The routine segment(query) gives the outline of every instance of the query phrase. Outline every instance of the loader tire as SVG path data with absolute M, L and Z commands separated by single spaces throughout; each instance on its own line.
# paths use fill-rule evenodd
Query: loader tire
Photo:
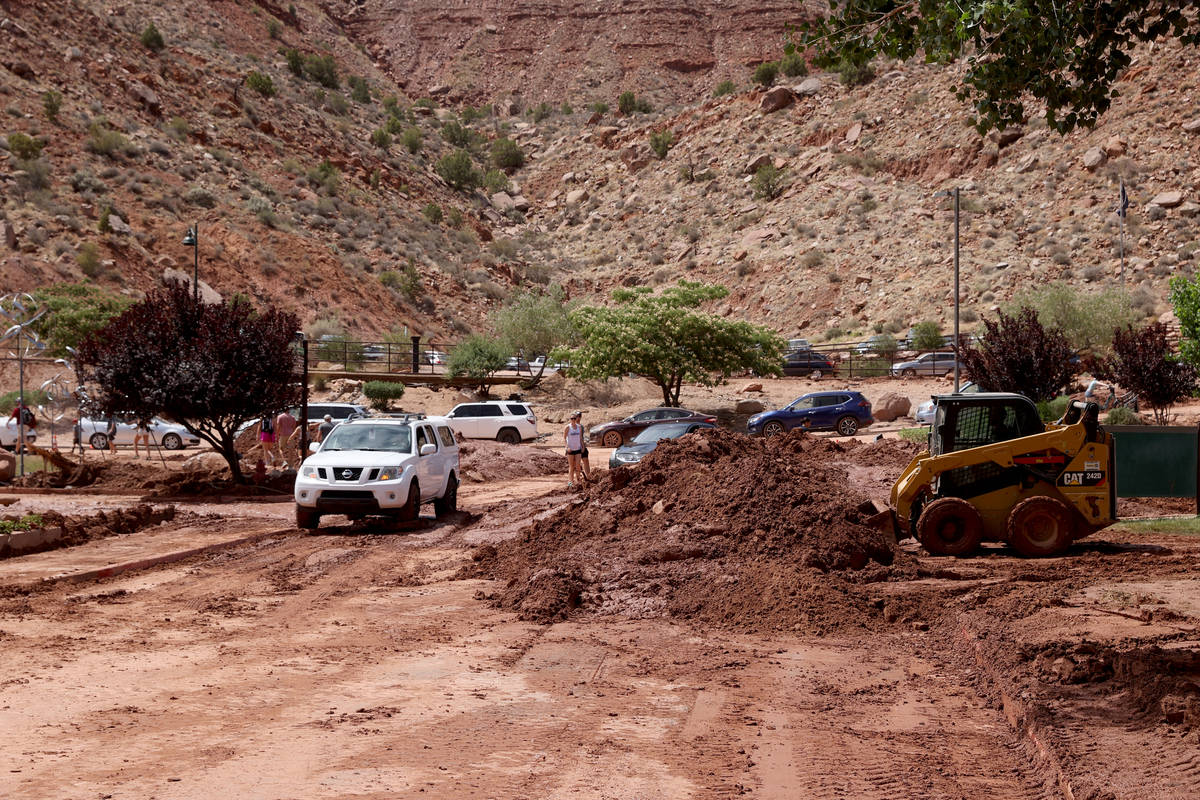
M 970 502 L 957 498 L 940 498 L 928 504 L 922 512 L 917 525 L 918 540 L 931 553 L 937 555 L 964 556 L 974 553 L 981 543 L 983 531 L 983 521 L 979 512 Z
M 1009 544 L 1026 557 L 1043 557 L 1061 554 L 1066 551 L 1074 537 L 1075 523 L 1070 510 L 1063 502 L 1051 497 L 1039 496 L 1020 501 L 1011 511 L 1007 523 L 1007 533 Z

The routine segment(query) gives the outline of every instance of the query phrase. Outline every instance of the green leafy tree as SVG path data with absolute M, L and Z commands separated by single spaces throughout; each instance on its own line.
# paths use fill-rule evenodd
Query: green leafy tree
M 650 133 L 650 145 L 657 158 L 664 159 L 675 142 L 673 132 L 669 129 Z
M 910 347 L 915 350 L 937 350 L 943 346 L 943 338 L 939 327 L 936 323 L 929 321 L 923 321 L 912 326 Z
M 519 145 L 507 137 L 501 137 L 493 142 L 491 149 L 491 157 L 493 162 L 498 168 L 509 171 L 522 167 L 525 161 L 525 156 Z
M 375 409 L 385 412 L 390 411 L 392 402 L 401 399 L 405 392 L 405 384 L 398 382 L 377 380 L 379 381 L 368 381 L 363 384 L 363 394 L 368 398 Z
M 477 334 L 469 337 L 454 348 L 447 360 L 446 370 L 449 377 L 465 377 L 471 379 L 475 388 L 485 396 L 489 393 L 491 380 L 494 373 L 505 368 L 509 357 L 507 346 L 500 340 Z
M 1092 293 L 1085 293 L 1062 282 L 1054 282 L 1042 287 L 1028 290 L 1016 295 L 1006 309 L 1010 314 L 1023 307 L 1033 308 L 1043 326 L 1060 330 L 1073 349 L 1096 348 L 1107 349 L 1112 343 L 1114 330 L 1137 322 L 1139 315 L 1134 309 L 1129 295 L 1124 291 L 1113 289 Z
M 530 382 L 530 387 L 537 385 L 542 378 L 549 356 L 556 348 L 567 345 L 572 341 L 575 331 L 569 316 L 569 308 L 562 286 L 553 285 L 546 288 L 519 292 L 509 299 L 503 308 L 494 313 L 493 320 L 495 329 L 510 351 L 522 353 L 531 358 L 541 355 L 548 356 Z
M 1021 393 L 1035 401 L 1049 400 L 1071 382 L 1072 372 L 1069 360 L 1073 354 L 1066 338 L 1060 330 L 1044 327 L 1033 309 L 1023 308 L 1011 316 L 999 311 L 996 319 L 983 319 L 985 331 L 977 348 L 968 344 L 960 349 L 960 359 L 967 373 L 983 390 Z
M 435 167 L 438 174 L 454 189 L 469 191 L 482 184 L 482 175 L 475 168 L 470 155 L 466 150 L 460 149 L 453 153 L 445 156 L 438 161 Z
M 779 64 L 776 62 L 765 62 L 758 65 L 755 69 L 753 75 L 753 80 L 757 83 L 765 87 L 769 87 L 774 84 L 779 72 Z
M 870 345 L 870 350 L 873 354 L 886 359 L 892 359 L 899 348 L 896 338 L 890 334 L 884 333 L 872 337 Z
M 565 353 L 575 378 L 594 379 L 633 374 L 647 378 L 660 387 L 665 405 L 678 406 L 681 387 L 685 380 L 711 386 L 736 373 L 749 370 L 759 374 L 780 374 L 784 343 L 773 331 L 741 321 L 734 321 L 700 310 L 702 303 L 727 296 L 726 287 L 683 281 L 654 295 L 647 287 L 614 290 L 612 307 L 584 306 L 572 310 L 568 317 L 579 333 L 580 346 Z
M 957 95 L 972 105 L 979 131 L 1021 124 L 1026 120 L 1025 97 L 1046 105 L 1048 127 L 1065 133 L 1079 126 L 1090 127 L 1108 109 L 1115 94 L 1114 84 L 1131 63 L 1131 51 L 1140 43 L 1173 37 L 1190 46 L 1200 42 L 1200 22 L 1191 3 L 1180 0 L 1132 0 L 1104 4 L 1081 0 L 964 0 L 914 0 L 899 4 L 890 0 L 848 0 L 832 6 L 829 15 L 801 26 L 800 48 L 813 47 L 817 65 L 828 68 L 843 60 L 863 66 L 879 53 L 903 61 L 920 54 L 929 62 L 949 63 L 961 58 L 966 62 Z
M 1168 336 L 1168 327 L 1162 323 L 1156 322 L 1140 329 L 1130 326 L 1115 332 L 1113 340 L 1113 355 L 1098 364 L 1096 372 L 1099 377 L 1116 380 L 1122 387 L 1135 393 L 1140 402 L 1152 408 L 1157 425 L 1168 424 L 1170 407 L 1196 390 L 1197 370 L 1191 363 L 1183 361 L 1174 354 Z
M 294 406 L 300 398 L 294 335 L 300 320 L 293 314 L 275 309 L 256 309 L 248 302 L 232 301 L 213 304 L 194 299 L 190 287 L 176 281 L 164 289 L 154 291 L 81 341 L 75 365 L 81 382 L 88 386 L 95 410 L 104 415 L 126 412 L 141 416 L 161 415 L 178 422 L 224 455 L 235 482 L 245 482 L 234 441 L 239 428 L 247 421 Z
M 1200 277 L 1189 279 L 1181 274 L 1170 280 L 1169 299 L 1180 322 L 1182 338 L 1180 345 L 1180 351 L 1184 360 L 1200 369 Z
M 82 340 L 128 309 L 135 302 L 127 297 L 113 293 L 93 284 L 61 283 L 35 290 L 33 294 L 39 305 L 48 311 L 35 324 L 35 330 L 46 344 L 51 354 L 60 357 L 68 356 L 68 348 L 77 348 Z

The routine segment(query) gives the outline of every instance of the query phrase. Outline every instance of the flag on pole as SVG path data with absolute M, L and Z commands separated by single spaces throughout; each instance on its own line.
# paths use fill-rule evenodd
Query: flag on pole
M 1120 185 L 1120 189 L 1118 209 L 1118 216 L 1122 218 L 1126 217 L 1129 204 L 1128 197 L 1122 180 Z

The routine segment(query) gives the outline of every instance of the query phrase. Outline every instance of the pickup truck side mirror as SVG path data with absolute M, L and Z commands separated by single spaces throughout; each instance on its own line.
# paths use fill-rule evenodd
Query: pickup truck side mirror
M 420 446 L 420 455 L 425 456 L 434 454 L 437 450 L 436 445 L 429 443 Z
M 309 442 L 309 450 L 311 453 L 315 453 L 319 450 L 320 446 L 320 442 Z

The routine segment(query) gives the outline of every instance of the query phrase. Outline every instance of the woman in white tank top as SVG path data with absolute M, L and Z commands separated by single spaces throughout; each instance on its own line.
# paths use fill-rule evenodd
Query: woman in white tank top
M 581 411 L 574 411 L 571 415 L 569 423 L 564 432 L 564 438 L 568 463 L 568 488 L 574 488 L 577 483 L 581 484 L 587 475 L 583 468 L 583 458 L 587 448 L 584 442 L 585 432 L 581 423 Z

